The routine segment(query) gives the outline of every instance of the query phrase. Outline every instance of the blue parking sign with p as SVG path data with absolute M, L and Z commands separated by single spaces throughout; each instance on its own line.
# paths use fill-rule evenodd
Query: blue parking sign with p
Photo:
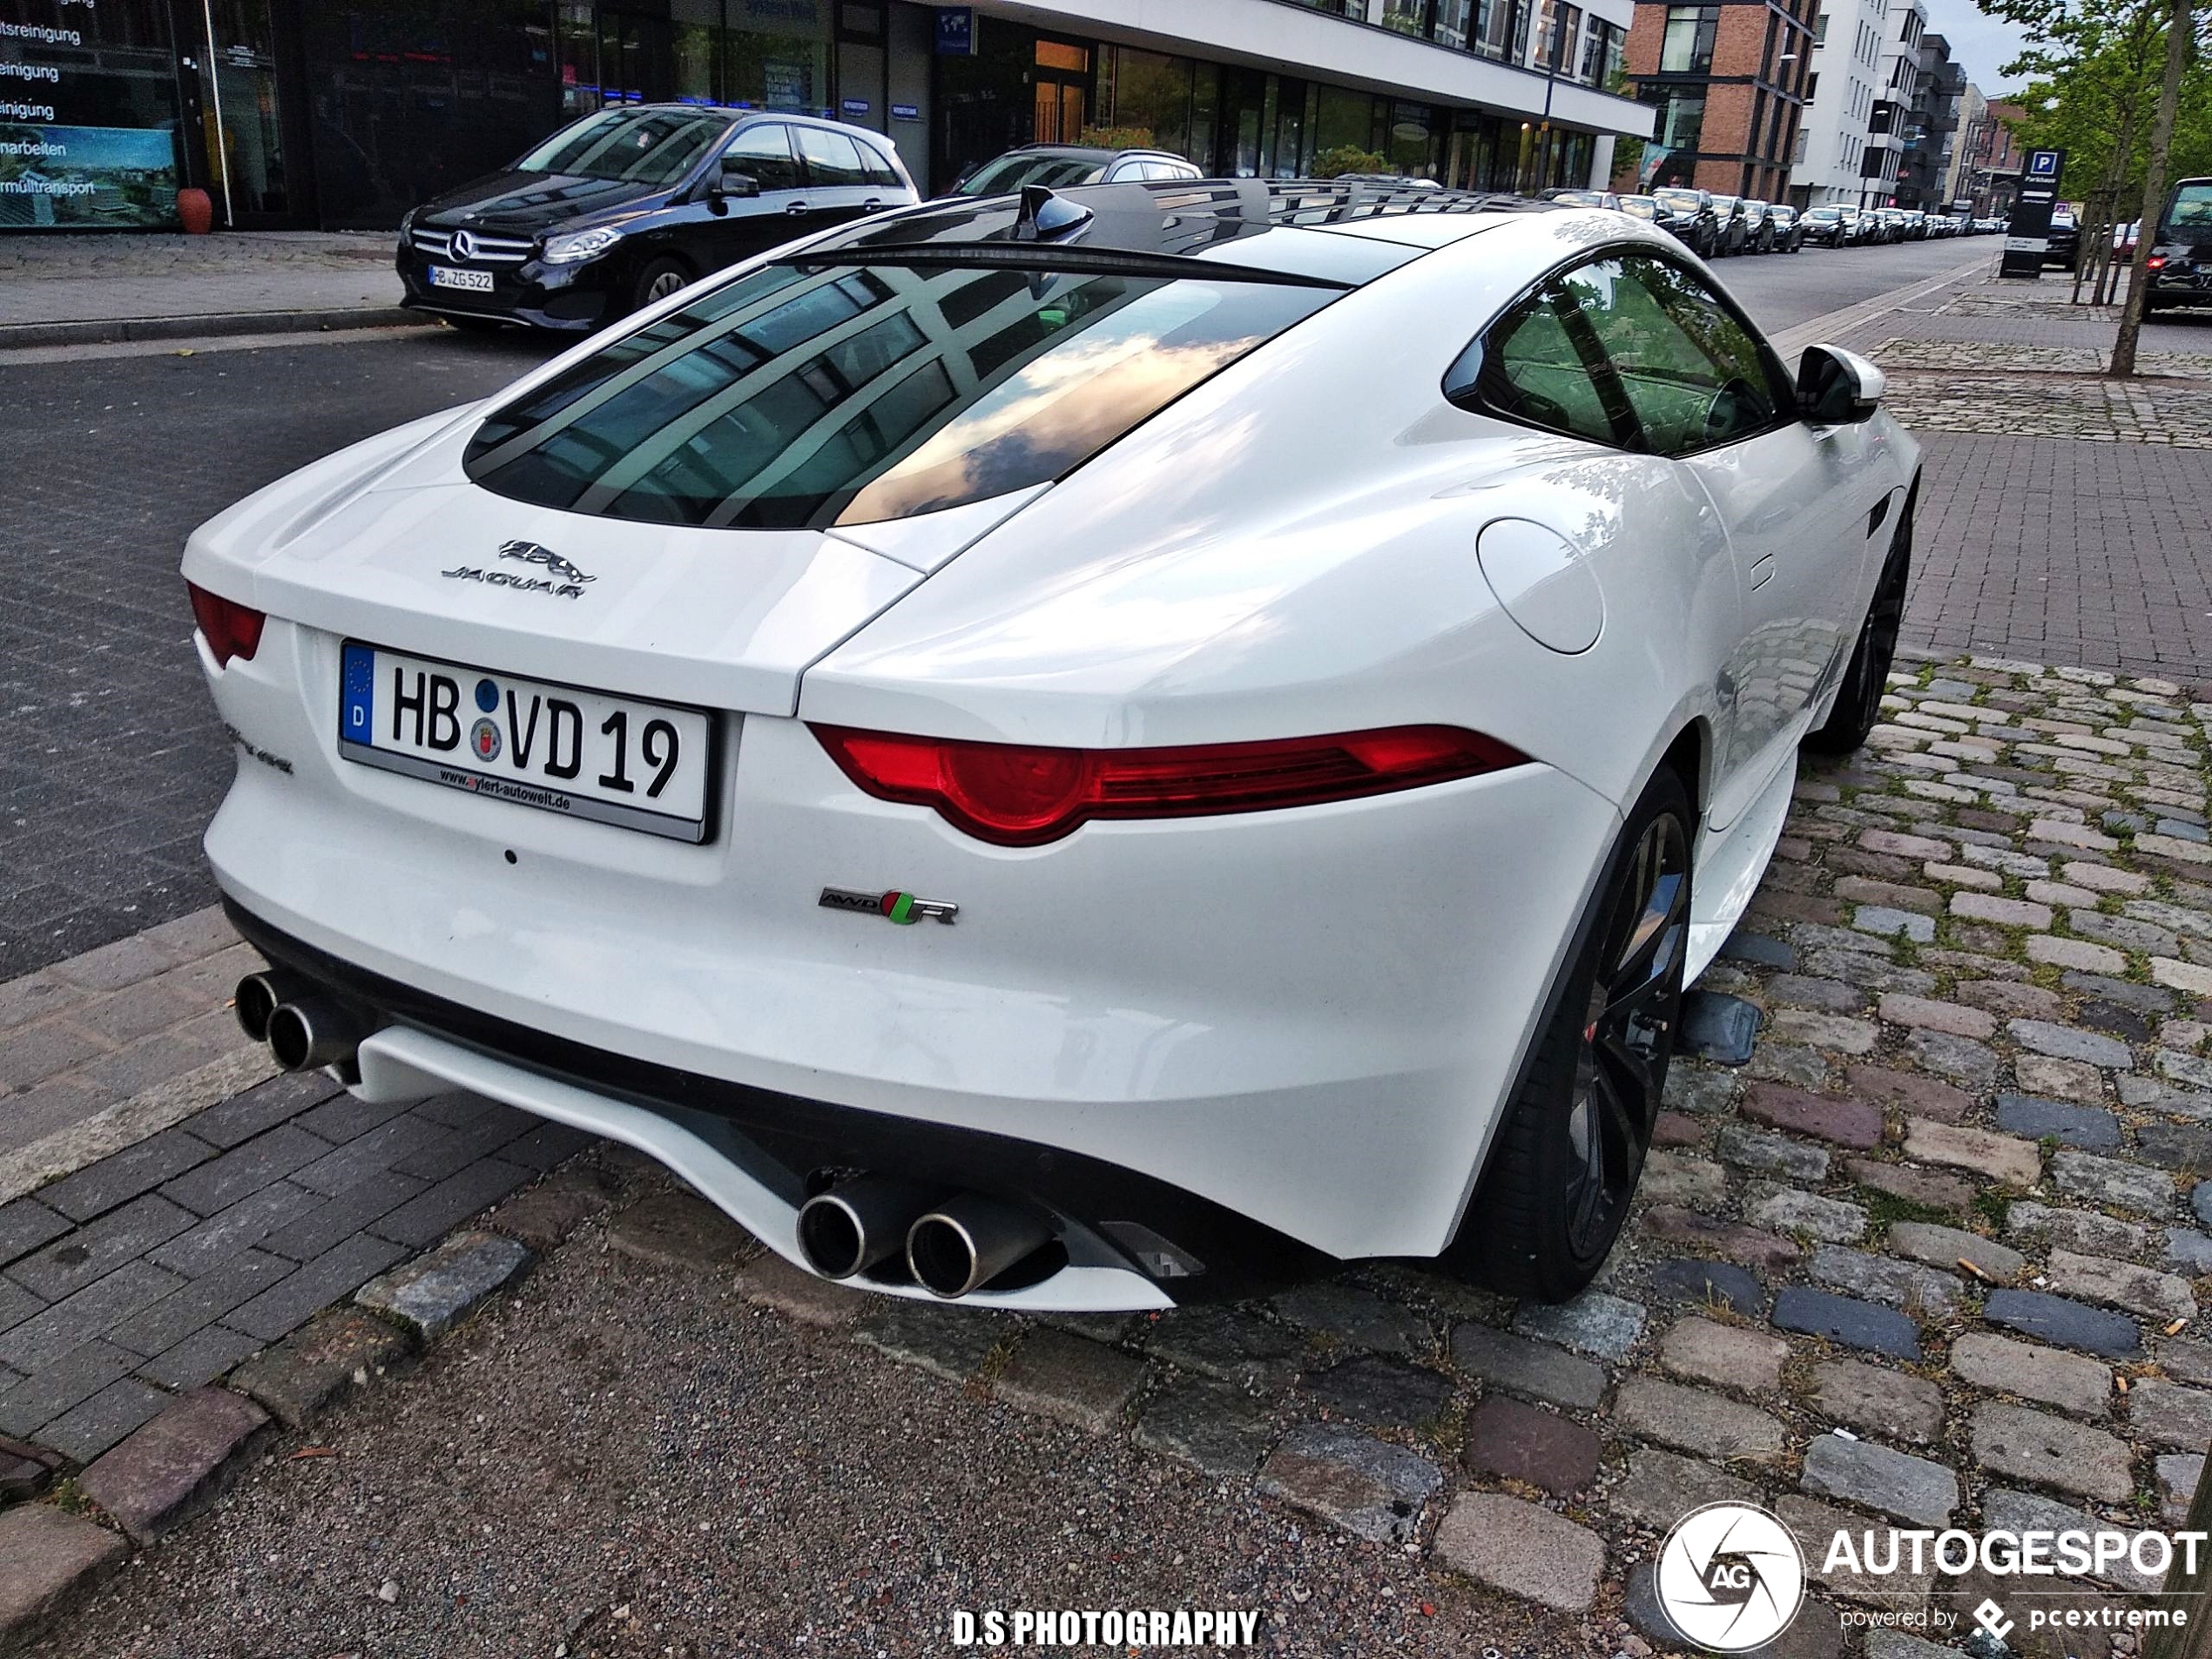
M 2060 176 L 2063 152 L 2056 150 L 2032 150 L 2027 154 L 2027 177 L 2040 181 L 2055 181 Z

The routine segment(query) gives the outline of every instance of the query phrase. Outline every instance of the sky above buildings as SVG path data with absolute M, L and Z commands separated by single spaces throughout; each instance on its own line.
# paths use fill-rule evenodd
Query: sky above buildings
M 2013 59 L 2021 49 L 2025 40 L 2019 28 L 1982 11 L 1972 0 L 1925 0 L 1931 32 L 1940 33 L 1948 41 L 1953 59 L 1961 64 L 1967 78 L 1991 97 L 2016 87 L 2020 80 L 2002 75 L 2000 67 Z

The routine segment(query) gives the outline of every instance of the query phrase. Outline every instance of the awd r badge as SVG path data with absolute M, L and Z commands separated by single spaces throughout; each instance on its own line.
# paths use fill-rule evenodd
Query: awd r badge
M 954 924 L 959 910 L 958 904 L 920 899 L 911 894 L 895 890 L 878 894 L 826 887 L 820 893 L 819 906 L 837 910 L 878 914 L 899 925 L 911 925 L 926 916 L 945 925 Z

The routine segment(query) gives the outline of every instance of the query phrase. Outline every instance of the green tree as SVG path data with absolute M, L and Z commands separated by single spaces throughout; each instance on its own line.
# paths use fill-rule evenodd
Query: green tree
M 2070 179 L 2088 183 L 2088 195 L 2123 215 L 2122 203 L 2141 199 L 2144 233 L 2139 238 L 2128 302 L 2120 326 L 2108 372 L 2117 376 L 2132 375 L 2147 285 L 2147 266 L 2171 169 L 2212 161 L 2212 91 L 2192 0 L 1977 0 L 1982 10 L 2020 26 L 2028 44 L 2005 71 L 2032 78 L 2021 98 L 2027 112 L 2013 127 L 2024 145 L 2067 148 Z M 2084 246 L 2084 261 L 2105 251 Z M 2099 226 L 2087 226 L 2084 233 L 2104 234 Z

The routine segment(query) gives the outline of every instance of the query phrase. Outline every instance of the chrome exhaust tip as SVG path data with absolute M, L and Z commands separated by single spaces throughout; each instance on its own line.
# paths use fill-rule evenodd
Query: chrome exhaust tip
M 361 1023 L 336 1003 L 310 994 L 287 1001 L 274 1009 L 267 1019 L 266 1038 L 273 1057 L 281 1070 L 294 1073 L 349 1063 L 366 1032 Z
M 960 1298 L 984 1286 L 1049 1242 L 1053 1233 L 1042 1219 L 1024 1207 L 972 1192 L 959 1197 L 916 1219 L 907 1235 L 907 1260 L 915 1279 L 933 1294 L 946 1300 Z
M 238 981 L 233 991 L 233 1012 L 242 1032 L 254 1042 L 266 1042 L 272 1017 L 280 1006 L 312 991 L 311 983 L 295 973 L 273 968 L 246 975 Z
M 898 1254 L 904 1248 L 907 1232 L 915 1217 L 941 1197 L 944 1189 L 924 1187 L 889 1177 L 862 1176 L 814 1196 L 799 1211 L 797 1224 L 799 1246 L 812 1270 L 831 1279 L 847 1279 Z

